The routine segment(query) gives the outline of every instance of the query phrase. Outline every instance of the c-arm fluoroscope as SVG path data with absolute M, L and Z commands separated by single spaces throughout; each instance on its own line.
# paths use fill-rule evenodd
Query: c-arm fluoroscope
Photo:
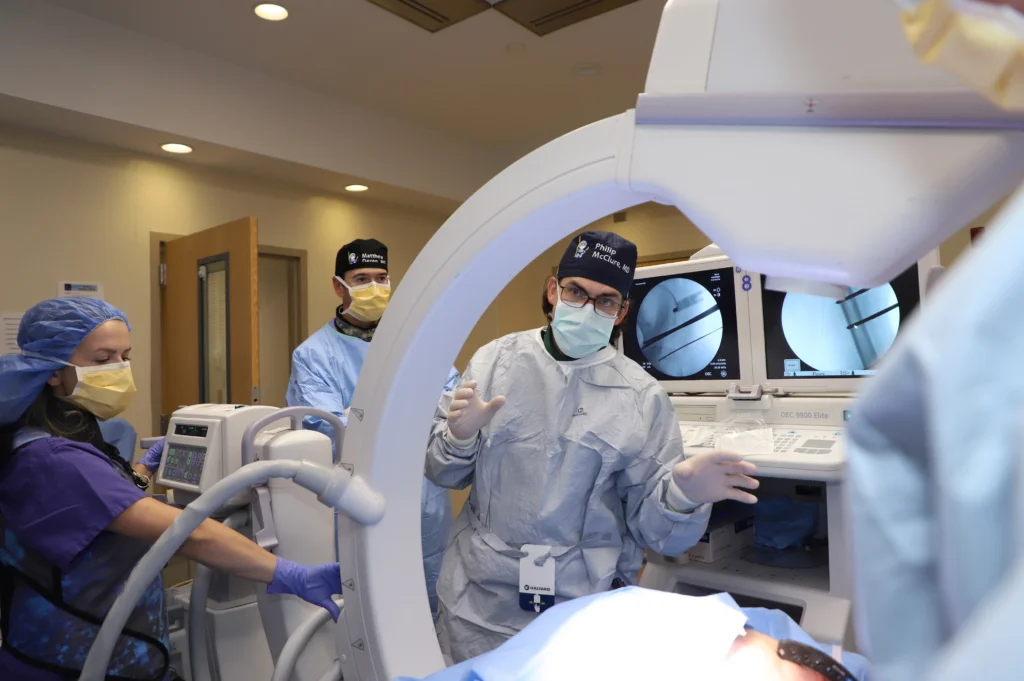
M 338 635 L 345 679 L 379 680 L 429 674 L 443 666 L 426 607 L 414 618 L 401 605 L 424 597 L 422 582 L 414 577 L 418 547 L 415 504 L 423 434 L 428 430 L 439 384 L 482 312 L 518 272 L 549 247 L 594 220 L 646 201 L 675 204 L 740 267 L 768 275 L 768 286 L 828 294 L 828 285 L 873 286 L 888 281 L 1016 188 L 1024 175 L 1024 117 L 1001 111 L 941 72 L 918 64 L 901 33 L 897 7 L 889 0 L 828 1 L 670 0 L 664 9 L 645 89 L 635 108 L 554 140 L 511 166 L 473 195 L 432 238 L 405 277 L 378 332 L 363 369 L 376 379 L 357 386 L 344 457 L 388 499 L 388 511 L 380 524 L 366 529 L 343 519 L 339 544 L 344 578 L 354 580 Z
M 346 608 L 336 631 L 345 681 L 382 681 L 400 676 L 425 676 L 444 666 L 427 606 L 421 563 L 418 519 L 424 443 L 441 383 L 479 317 L 507 283 L 547 248 L 594 220 L 649 200 L 676 205 L 740 267 L 767 275 L 766 287 L 830 295 L 840 286 L 874 286 L 886 282 L 1015 189 L 1024 177 L 1024 117 L 999 110 L 943 73 L 918 64 L 900 32 L 898 9 L 892 0 L 669 0 L 662 15 L 646 85 L 635 108 L 558 138 L 510 166 L 474 194 L 431 239 L 403 279 L 376 334 L 363 370 L 375 380 L 359 382 L 343 451 L 343 464 L 388 500 L 383 519 L 371 527 L 340 517 L 339 547 Z

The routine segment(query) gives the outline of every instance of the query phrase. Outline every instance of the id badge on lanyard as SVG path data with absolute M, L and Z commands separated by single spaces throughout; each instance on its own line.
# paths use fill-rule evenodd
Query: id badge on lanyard
M 522 610 L 539 613 L 543 612 L 555 604 L 555 583 L 556 561 L 554 557 L 550 556 L 551 547 L 538 545 L 523 545 L 520 549 L 528 555 L 520 560 L 520 578 L 519 603 Z M 541 565 L 537 565 L 538 558 L 547 556 Z

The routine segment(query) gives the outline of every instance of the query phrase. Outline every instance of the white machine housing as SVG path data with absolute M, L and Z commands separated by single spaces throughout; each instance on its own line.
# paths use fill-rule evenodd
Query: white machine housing
M 181 408 L 173 413 L 168 426 L 164 451 L 156 482 L 169 488 L 168 499 L 178 505 L 186 505 L 241 466 L 241 445 L 244 434 L 250 425 L 277 410 L 271 406 L 201 404 Z M 258 603 L 258 591 L 251 583 L 214 573 L 205 617 L 209 659 L 216 675 L 222 681 L 246 681 L 251 678 L 270 677 L 276 657 L 265 636 Z M 251 504 L 251 495 L 246 492 L 235 496 L 222 508 L 222 515 Z M 186 613 L 193 607 L 187 598 L 182 598 Z M 328 527 L 325 537 L 331 533 Z
M 828 539 L 827 564 L 810 568 L 767 567 L 747 560 L 742 553 L 710 563 L 676 562 L 652 555 L 640 583 L 645 587 L 693 595 L 730 592 L 742 603 L 744 597 L 757 599 L 760 606 L 785 608 L 817 640 L 856 650 L 851 621 L 852 584 L 847 521 L 843 500 L 845 457 L 845 421 L 849 415 L 852 397 L 778 397 L 765 393 L 757 400 L 734 399 L 723 395 L 672 396 L 688 456 L 716 449 L 719 430 L 736 419 L 754 418 L 773 430 L 773 452 L 752 454 L 747 458 L 757 465 L 762 485 L 757 495 L 783 496 L 821 504 Z
M 828 540 L 828 564 L 814 568 L 767 568 L 737 555 L 709 564 L 694 562 L 679 564 L 656 556 L 642 578 L 644 586 L 694 595 L 726 591 L 738 598 L 755 598 L 762 604 L 797 608 L 790 613 L 811 635 L 821 641 L 855 647 L 850 615 L 853 597 L 846 513 L 842 503 L 845 460 L 845 426 L 851 415 L 852 392 L 860 388 L 864 378 L 827 377 L 768 381 L 762 299 L 761 275 L 754 275 L 748 282 L 744 308 L 750 314 L 739 321 L 750 332 L 738 334 L 749 341 L 748 354 L 753 357 L 754 386 L 740 391 L 730 384 L 728 396 L 720 385 L 718 395 L 677 395 L 672 397 L 688 456 L 723 447 L 735 449 L 735 445 L 720 443 L 720 434 L 735 427 L 735 422 L 752 422 L 770 429 L 773 442 L 771 453 L 756 452 L 747 457 L 757 465 L 762 484 L 760 494 L 779 494 L 822 504 Z M 917 263 L 917 300 L 924 302 L 930 272 L 939 266 L 939 253 L 934 250 Z M 689 270 L 678 264 L 638 269 L 637 278 Z M 722 266 L 722 256 L 685 262 Z M 677 382 L 662 381 L 667 390 L 676 390 Z M 787 393 L 800 393 L 801 397 L 787 397 Z M 802 486 L 794 481 L 816 483 Z
M 845 463 L 843 439 L 845 421 L 849 419 L 851 397 L 779 397 L 766 394 L 756 401 L 735 400 L 723 395 L 673 396 L 671 400 L 679 418 L 686 454 L 717 449 L 719 430 L 723 424 L 738 418 L 756 419 L 773 429 L 774 446 L 771 453 L 751 454 L 749 458 L 758 465 L 758 476 L 841 482 Z
M 744 0 L 670 0 L 663 13 L 645 89 L 635 108 L 562 136 L 511 165 L 469 198 L 428 242 L 403 279 L 376 334 L 362 370 L 375 378 L 357 386 L 342 459 L 388 500 L 386 515 L 372 527 L 339 518 L 341 573 L 352 582 L 337 639 L 345 681 L 425 676 L 444 667 L 420 575 L 419 507 L 424 439 L 436 406 L 437 390 L 477 321 L 507 283 L 546 249 L 599 218 L 651 200 L 677 206 L 741 267 L 770 276 L 848 286 L 875 286 L 887 281 L 1009 194 L 1024 177 L 1024 117 L 1001 110 L 916 61 L 899 30 L 898 8 L 888 0 L 829 2 L 794 0 L 754 3 Z
M 318 502 L 312 493 L 286 479 L 272 479 L 268 484 L 272 516 L 277 540 L 274 555 L 306 565 L 317 565 L 336 561 L 336 530 L 333 510 Z M 261 461 L 290 460 L 309 461 L 330 468 L 333 464 L 332 442 L 326 435 L 315 431 L 281 428 L 264 430 L 256 436 L 256 459 Z M 261 593 L 256 598 L 273 661 L 277 664 L 282 650 L 293 632 L 320 609 L 294 596 Z M 333 623 L 328 623 L 321 627 L 307 645 L 297 663 L 291 679 L 295 681 L 320 681 L 338 658 Z
M 174 412 L 169 422 L 162 460 L 156 476 L 156 483 L 169 488 L 174 503 L 184 506 L 241 466 L 241 441 L 246 430 L 253 422 L 276 410 L 272 406 L 201 404 L 182 408 Z M 249 504 L 248 494 L 236 497 L 228 506 L 233 509 Z

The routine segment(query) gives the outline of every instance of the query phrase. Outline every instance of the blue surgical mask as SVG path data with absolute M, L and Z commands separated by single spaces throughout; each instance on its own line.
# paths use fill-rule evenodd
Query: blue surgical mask
M 577 359 L 586 357 L 608 346 L 616 318 L 608 318 L 597 314 L 592 305 L 588 304 L 581 308 L 574 308 L 558 299 L 551 326 L 558 349 L 568 356 Z

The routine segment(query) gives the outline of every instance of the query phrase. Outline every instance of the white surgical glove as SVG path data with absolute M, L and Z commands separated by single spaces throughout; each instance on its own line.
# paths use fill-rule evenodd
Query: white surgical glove
M 750 504 L 756 503 L 756 497 L 737 488 L 757 489 L 760 482 L 749 476 L 756 473 L 757 467 L 752 463 L 744 460 L 743 455 L 730 452 L 715 451 L 696 455 L 675 465 L 672 472 L 673 480 L 688 500 L 696 504 L 712 503 L 729 499 Z
M 490 423 L 497 411 L 504 405 L 506 400 L 504 396 L 497 396 L 485 403 L 476 391 L 476 382 L 470 381 L 459 386 L 455 391 L 448 410 L 448 424 L 447 437 L 451 443 L 464 448 L 474 442 L 481 429 Z

